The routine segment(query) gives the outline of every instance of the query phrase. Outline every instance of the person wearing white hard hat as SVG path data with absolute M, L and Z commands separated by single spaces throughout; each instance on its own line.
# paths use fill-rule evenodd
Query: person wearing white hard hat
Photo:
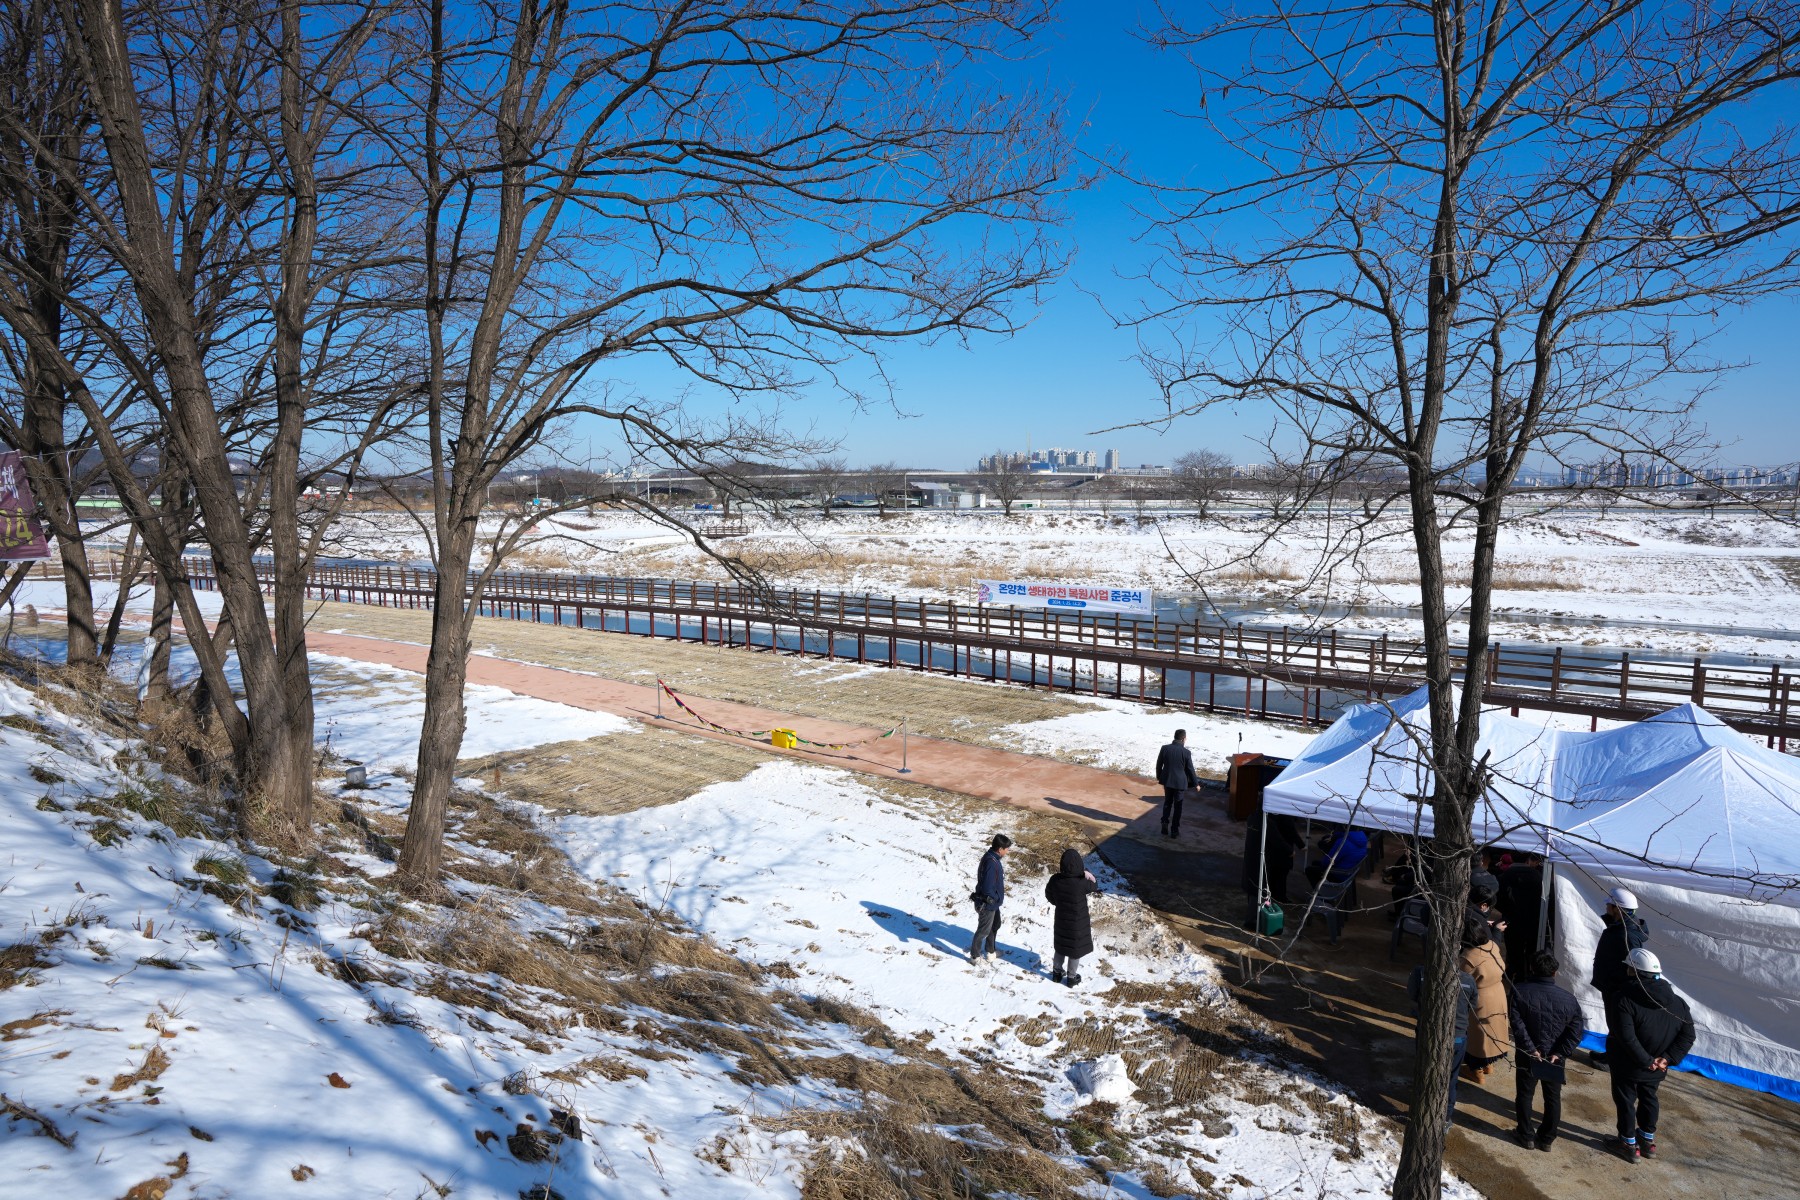
M 1680 1064 L 1695 1042 L 1696 1028 L 1689 1008 L 1663 977 L 1660 959 L 1647 948 L 1637 947 L 1627 953 L 1627 983 L 1616 999 L 1609 1034 L 1609 1068 L 1618 1124 L 1617 1152 L 1629 1162 L 1655 1158 L 1658 1149 L 1659 1089 L 1669 1069 Z
M 1623 887 L 1614 887 L 1609 892 L 1603 918 L 1604 928 L 1597 945 L 1593 962 L 1591 982 L 1602 998 L 1609 1035 L 1615 1023 L 1614 1007 L 1616 998 L 1630 980 L 1625 961 L 1629 952 L 1645 945 L 1649 937 L 1648 926 L 1637 917 L 1638 900 L 1634 893 Z M 1606 1060 L 1605 1054 L 1595 1054 L 1592 1061 L 1602 1065 Z

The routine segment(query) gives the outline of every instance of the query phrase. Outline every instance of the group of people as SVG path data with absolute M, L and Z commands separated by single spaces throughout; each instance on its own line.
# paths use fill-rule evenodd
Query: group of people
M 1588 1032 L 1576 997 L 1554 981 L 1563 967 L 1552 950 L 1538 948 L 1548 911 L 1542 855 L 1485 848 L 1476 855 L 1459 936 L 1456 1012 L 1452 1053 L 1454 1064 L 1447 1118 L 1455 1112 L 1457 1078 L 1483 1084 L 1510 1053 L 1515 1067 L 1515 1141 L 1548 1152 L 1561 1132 L 1561 1094 L 1568 1060 Z M 1637 897 L 1625 888 L 1611 891 L 1592 967 L 1592 982 L 1604 1002 L 1608 1048 L 1593 1061 L 1608 1068 L 1617 1118 L 1616 1151 L 1629 1162 L 1656 1156 L 1660 1084 L 1692 1048 L 1696 1032 L 1690 1011 L 1663 976 L 1660 960 L 1648 947 L 1649 927 L 1637 914 Z M 1251 898 L 1251 928 L 1265 903 L 1290 903 L 1289 882 L 1306 841 L 1293 817 L 1258 812 L 1246 828 L 1244 889 Z M 1303 874 L 1311 886 L 1351 886 L 1371 853 L 1367 834 L 1353 828 L 1327 828 Z M 1425 906 L 1434 863 L 1409 846 L 1381 875 L 1390 888 L 1389 921 L 1402 920 L 1410 904 Z M 1411 988 L 1417 1005 L 1423 969 L 1415 970 Z M 1543 1115 L 1534 1117 L 1540 1091 Z
M 1062 853 L 1058 869 L 1045 884 L 1045 897 L 1054 909 L 1051 981 L 1071 988 L 1081 983 L 1080 961 L 1094 952 L 1088 898 L 1100 889 L 1093 874 L 1086 869 L 1080 851 L 1067 847 Z M 982 962 L 995 952 L 1006 891 L 1006 860 L 1014 844 L 1006 834 L 995 834 L 978 865 L 976 886 L 970 897 L 976 912 L 976 929 L 967 953 L 971 961 Z
M 1553 950 L 1539 947 L 1546 906 L 1542 855 L 1482 849 L 1476 856 L 1460 930 L 1447 1124 L 1454 1117 L 1458 1077 L 1483 1084 L 1510 1052 L 1515 1069 L 1515 1140 L 1522 1146 L 1548 1152 L 1559 1137 L 1566 1065 L 1588 1032 L 1576 997 L 1555 982 L 1562 966 Z M 1607 1049 L 1592 1060 L 1608 1068 L 1617 1118 L 1616 1151 L 1629 1162 L 1656 1157 L 1660 1085 L 1694 1045 L 1696 1028 L 1688 1007 L 1664 977 L 1633 892 L 1615 887 L 1609 894 L 1592 968 L 1592 983 L 1602 997 L 1607 1027 Z M 1070 988 L 1080 983 L 1080 961 L 1094 951 L 1087 898 L 1100 889 L 1078 850 L 1068 848 L 1044 889 L 1055 912 L 1051 979 Z M 1265 902 L 1289 903 L 1289 880 L 1305 840 L 1291 817 L 1257 812 L 1246 831 L 1245 882 L 1256 913 Z M 968 951 L 971 961 L 984 961 L 995 951 L 1005 896 L 1005 861 L 1014 843 L 998 833 L 981 858 L 972 895 L 977 925 Z M 1351 886 L 1371 851 L 1367 833 L 1348 827 L 1327 829 L 1304 873 L 1311 886 Z M 1178 837 L 1184 794 L 1198 783 L 1182 730 L 1157 759 L 1156 776 L 1165 788 L 1162 833 Z M 1433 864 L 1410 847 L 1382 875 L 1390 890 L 1389 920 L 1400 920 L 1409 904 L 1426 904 Z M 1422 998 L 1423 967 L 1409 981 L 1415 1009 Z M 1541 1089 L 1542 1116 L 1534 1116 Z
M 1528 942 L 1514 937 L 1511 913 L 1525 908 L 1517 899 L 1510 908 L 1495 907 L 1506 877 L 1493 875 L 1494 856 L 1484 851 L 1461 923 L 1452 1058 L 1454 1064 L 1446 1122 L 1454 1115 L 1458 1077 L 1482 1083 L 1510 1051 L 1515 1069 L 1514 1138 L 1522 1146 L 1548 1152 L 1561 1132 L 1561 1097 L 1568 1062 L 1588 1031 L 1575 996 L 1554 981 L 1562 966 L 1552 950 L 1538 948 L 1535 922 Z M 1696 1030 L 1691 1011 L 1663 976 L 1659 958 L 1648 948 L 1649 928 L 1637 914 L 1638 898 L 1626 888 L 1610 891 L 1592 967 L 1592 983 L 1602 997 L 1607 1027 L 1607 1049 L 1593 1061 L 1608 1068 L 1617 1121 L 1616 1152 L 1630 1163 L 1656 1156 L 1660 1088 L 1670 1068 L 1680 1065 L 1694 1043 Z M 1417 1005 L 1423 968 L 1415 970 L 1411 987 Z M 1542 1116 L 1534 1122 L 1534 1107 L 1541 1087 Z

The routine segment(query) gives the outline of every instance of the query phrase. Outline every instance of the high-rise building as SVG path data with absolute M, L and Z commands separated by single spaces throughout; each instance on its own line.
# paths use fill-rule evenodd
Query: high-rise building
M 1120 466 L 1120 452 L 1116 449 L 1107 449 L 1104 453 L 1102 465 L 1102 469 L 1106 471 L 1117 471 Z

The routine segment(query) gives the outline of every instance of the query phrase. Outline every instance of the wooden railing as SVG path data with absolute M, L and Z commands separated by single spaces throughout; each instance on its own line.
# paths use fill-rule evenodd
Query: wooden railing
M 753 589 L 740 584 L 509 572 L 490 579 L 480 606 L 485 615 L 712 641 L 773 645 L 804 652 L 1101 692 L 1185 707 L 1254 709 L 1253 684 L 1263 687 L 1262 711 L 1269 711 L 1269 684 L 1299 701 L 1295 717 L 1323 719 L 1325 695 L 1373 697 L 1411 691 L 1423 682 L 1424 647 L 1414 641 L 1322 630 L 1177 622 L 1115 614 L 1091 615 L 814 591 Z M 1800 715 L 1792 697 L 1800 665 L 1778 662 L 1762 667 L 1603 654 L 1549 644 L 1488 649 L 1488 697 L 1493 704 L 1616 719 L 1636 719 L 1691 700 L 1741 730 L 1765 736 L 1774 744 L 1800 738 Z M 317 599 L 427 609 L 434 603 L 436 576 L 427 571 L 385 566 L 320 566 L 310 574 L 307 594 Z M 1220 704 L 1215 686 L 1219 678 L 1243 681 L 1241 703 Z M 216 587 L 209 558 L 188 560 L 195 586 Z

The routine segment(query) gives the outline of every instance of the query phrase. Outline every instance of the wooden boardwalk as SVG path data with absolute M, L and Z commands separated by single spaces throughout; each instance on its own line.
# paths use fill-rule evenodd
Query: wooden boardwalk
M 755 646 L 1205 710 L 1229 710 L 1326 720 L 1328 697 L 1368 698 L 1403 694 L 1423 685 L 1421 645 L 1399 639 L 1243 625 L 1214 625 L 796 590 L 755 590 L 741 585 L 538 573 L 505 573 L 491 579 L 479 603 L 482 615 L 705 642 Z M 1488 697 L 1494 705 L 1631 721 L 1691 700 L 1737 728 L 1785 750 L 1789 739 L 1800 739 L 1800 715 L 1792 697 L 1800 666 L 1784 662 L 1757 667 L 1603 654 L 1551 644 L 1489 648 Z M 393 567 L 325 566 L 311 572 L 309 595 L 324 600 L 412 608 L 433 606 L 435 576 L 427 571 Z M 190 565 L 195 586 L 213 587 L 210 560 L 193 559 Z

